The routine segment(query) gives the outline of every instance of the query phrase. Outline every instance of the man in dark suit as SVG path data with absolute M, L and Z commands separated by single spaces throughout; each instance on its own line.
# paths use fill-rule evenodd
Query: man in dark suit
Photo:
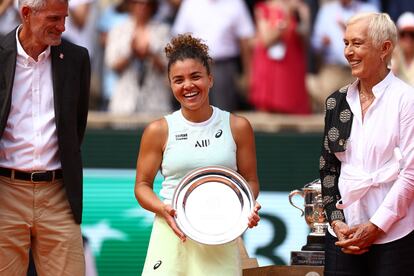
M 28 252 L 31 247 L 38 275 L 84 275 L 84 259 L 80 226 L 82 215 L 82 163 L 80 149 L 87 121 L 90 75 L 90 60 L 86 49 L 61 40 L 61 35 L 65 28 L 65 19 L 68 14 L 68 0 L 19 0 L 19 7 L 22 23 L 19 27 L 4 37 L 0 42 L 0 275 L 25 275 L 29 259 Z

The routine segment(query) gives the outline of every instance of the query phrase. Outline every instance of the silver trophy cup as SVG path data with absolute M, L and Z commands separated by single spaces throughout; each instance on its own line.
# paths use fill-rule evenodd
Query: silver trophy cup
M 319 179 L 317 179 L 307 184 L 301 189 L 293 190 L 289 195 L 289 200 L 290 204 L 301 211 L 301 215 L 305 216 L 305 220 L 309 227 L 310 227 L 311 231 L 307 238 L 307 244 L 301 248 L 302 250 L 309 251 L 324 251 L 324 241 L 325 235 L 328 225 L 326 214 L 323 207 L 323 203 L 321 191 L 321 183 Z M 299 195 L 303 197 L 304 201 L 304 210 L 293 203 L 292 199 L 295 195 Z

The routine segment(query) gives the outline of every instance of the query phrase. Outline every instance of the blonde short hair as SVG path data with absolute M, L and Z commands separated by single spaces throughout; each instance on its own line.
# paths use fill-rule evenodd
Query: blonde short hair
M 374 47 L 379 47 L 387 40 L 391 41 L 393 49 L 397 43 L 398 38 L 398 34 L 397 27 L 388 14 L 384 13 L 379 13 L 371 12 L 369 13 L 359 13 L 351 17 L 347 22 L 347 26 L 361 20 L 368 20 L 368 35 L 372 40 Z

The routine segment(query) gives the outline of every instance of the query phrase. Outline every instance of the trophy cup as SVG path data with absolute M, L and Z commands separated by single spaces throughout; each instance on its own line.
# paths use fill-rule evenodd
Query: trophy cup
M 319 179 L 318 179 L 306 184 L 304 188 L 292 191 L 289 195 L 289 200 L 290 204 L 301 211 L 303 216 L 305 216 L 305 220 L 311 230 L 311 231 L 307 237 L 307 244 L 303 246 L 301 251 L 293 251 L 291 254 L 291 263 L 298 265 L 324 265 L 324 260 L 325 234 L 328 227 L 328 224 L 325 212 L 323 207 L 323 203 L 321 191 L 321 183 Z M 292 201 L 292 196 L 299 195 L 304 198 L 304 210 L 297 206 Z

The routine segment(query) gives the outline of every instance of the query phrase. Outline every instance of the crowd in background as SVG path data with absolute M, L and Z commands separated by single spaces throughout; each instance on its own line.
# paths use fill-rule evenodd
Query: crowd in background
M 164 47 L 171 37 L 180 33 L 191 33 L 207 42 L 213 60 L 212 69 L 215 79 L 210 94 L 211 104 L 228 111 L 251 110 L 289 114 L 306 114 L 322 112 L 326 96 L 354 80 L 343 54 L 343 33 L 346 20 L 358 12 L 378 11 L 387 12 L 396 23 L 399 30 L 399 46 L 390 65 L 396 75 L 412 85 L 414 84 L 414 1 L 410 0 L 318 0 L 109 0 L 70 0 L 64 35 L 65 39 L 88 48 L 93 67 L 91 109 L 111 112 L 117 114 L 148 113 L 167 113 L 177 108 L 177 103 L 172 99 L 166 75 L 166 62 Z M 15 0 L 0 0 L 0 36 L 14 29 L 20 21 Z

